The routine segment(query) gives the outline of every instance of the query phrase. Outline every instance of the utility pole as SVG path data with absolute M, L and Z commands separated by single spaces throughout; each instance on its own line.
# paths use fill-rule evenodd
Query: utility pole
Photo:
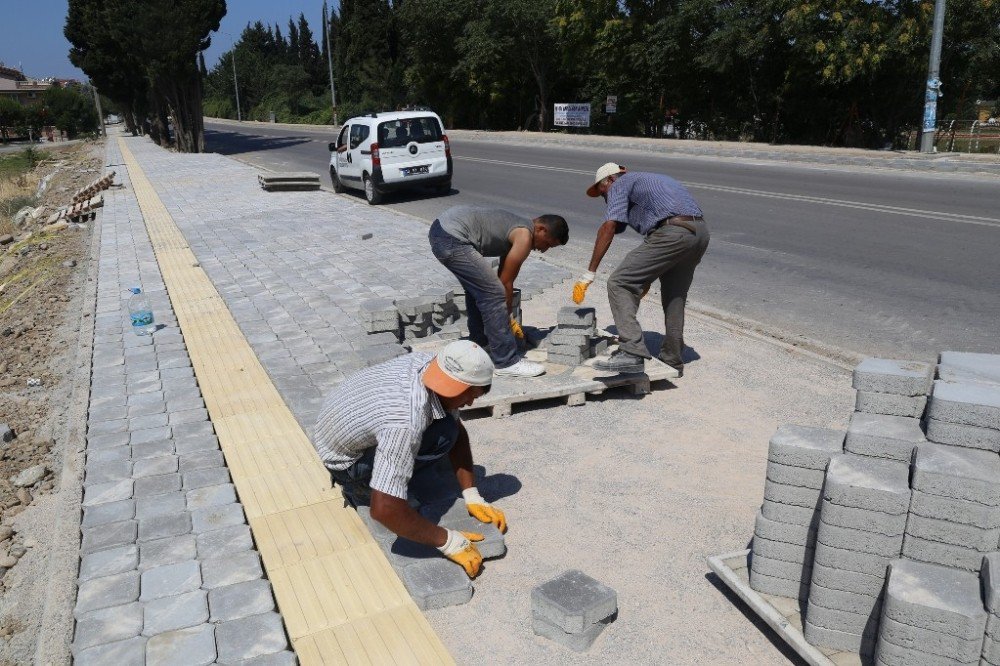
M 332 52 L 330 44 L 330 23 L 328 19 L 327 4 L 324 0 L 323 11 L 324 30 L 326 37 L 326 44 L 328 59 L 328 64 L 334 125 L 338 125 L 338 117 L 332 61 Z
M 936 0 L 933 26 L 931 47 L 925 93 L 925 102 L 920 151 L 926 153 L 934 152 L 934 143 L 936 124 L 937 101 L 942 95 L 940 91 L 942 85 L 939 77 L 945 13 L 945 0 Z
M 236 59 L 236 48 L 234 42 L 232 54 L 232 59 L 234 83 L 235 94 L 238 117 L 238 121 L 242 121 L 239 96 L 237 75 L 235 57 Z
M 102 134 L 106 139 L 107 135 L 106 128 L 98 91 L 91 81 L 90 83 L 96 107 L 99 125 Z

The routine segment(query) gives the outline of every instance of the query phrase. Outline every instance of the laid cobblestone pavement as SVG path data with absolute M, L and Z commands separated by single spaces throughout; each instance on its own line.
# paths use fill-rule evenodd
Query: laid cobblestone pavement
M 101 236 L 84 488 L 81 557 L 73 653 L 78 664 L 136 663 L 179 664 L 233 663 L 264 657 L 269 664 L 295 663 L 285 632 L 202 397 L 117 142 L 108 142 L 106 168 L 116 170 L 123 188 L 108 190 L 98 222 Z M 218 155 L 180 155 L 164 151 L 144 139 L 132 139 L 129 146 L 295 416 L 308 433 L 326 391 L 350 372 L 402 352 L 391 334 L 367 335 L 357 317 L 361 301 L 375 297 L 406 297 L 458 284 L 430 253 L 424 223 L 321 192 L 266 194 L 257 184 L 255 169 Z M 132 286 L 140 286 L 152 303 L 157 329 L 151 336 L 135 336 L 128 323 L 127 300 Z M 569 276 L 566 270 L 529 259 L 519 281 L 526 299 Z

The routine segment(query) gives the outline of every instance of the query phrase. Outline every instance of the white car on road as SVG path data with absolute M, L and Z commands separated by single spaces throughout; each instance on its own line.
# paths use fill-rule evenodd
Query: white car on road
M 449 143 L 440 118 L 431 111 L 407 111 L 374 113 L 353 118 L 344 123 L 336 142 L 330 142 L 330 175 L 335 191 L 343 192 L 350 188 L 363 190 L 369 204 L 380 204 L 386 192 L 417 187 L 431 187 L 444 194 L 450 191 L 452 175 L 452 160 Z

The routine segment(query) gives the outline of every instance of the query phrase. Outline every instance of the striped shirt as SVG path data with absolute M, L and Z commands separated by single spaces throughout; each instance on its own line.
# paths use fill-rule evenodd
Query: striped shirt
M 314 432 L 314 445 L 323 463 L 331 470 L 346 470 L 369 449 L 376 448 L 370 488 L 406 500 L 408 485 L 425 430 L 432 421 L 446 417 L 449 413 L 442 406 L 438 396 L 424 386 L 422 379 L 423 372 L 433 358 L 434 354 L 414 352 L 365 369 L 347 378 L 329 394 L 320 413 Z M 457 410 L 450 413 L 458 418 Z
M 644 236 L 654 231 L 660 221 L 677 215 L 702 216 L 702 211 L 686 188 L 673 178 L 665 175 L 641 172 L 627 172 L 618 177 L 607 192 L 607 210 L 605 219 L 619 222 L 616 233 L 622 233 L 628 225 Z

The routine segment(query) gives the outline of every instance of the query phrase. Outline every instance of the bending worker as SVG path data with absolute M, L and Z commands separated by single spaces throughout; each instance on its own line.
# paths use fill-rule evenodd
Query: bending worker
M 643 243 L 629 253 L 608 279 L 608 297 L 621 346 L 608 360 L 594 362 L 596 368 L 621 372 L 643 371 L 645 359 L 650 358 L 637 317 L 638 305 L 654 280 L 659 280 L 665 321 L 665 336 L 657 357 L 683 375 L 683 336 L 685 303 L 695 270 L 709 245 L 709 233 L 702 211 L 688 190 L 673 178 L 660 174 L 632 172 L 615 163 L 607 163 L 597 170 L 594 183 L 586 192 L 591 197 L 603 196 L 607 204 L 604 224 L 599 228 L 588 270 L 574 287 L 573 298 L 577 304 L 581 302 L 615 236 L 630 227 L 645 237 Z
M 318 454 L 347 499 L 354 505 L 370 504 L 370 516 L 401 537 L 437 548 L 444 556 L 462 566 L 470 577 L 477 575 L 483 559 L 473 542 L 482 540 L 484 535 L 443 529 L 420 515 L 407 501 L 409 482 L 415 471 L 431 465 L 448 455 L 469 513 L 483 523 L 494 523 L 502 533 L 506 530 L 505 514 L 485 501 L 475 487 L 470 438 L 457 412 L 490 390 L 494 368 L 486 351 L 471 341 L 461 340 L 448 344 L 437 355 L 414 352 L 359 371 L 339 384 L 326 399 L 315 428 L 314 441 Z
M 465 290 L 470 338 L 487 349 L 499 375 L 534 377 L 544 373 L 544 366 L 524 359 L 519 353 L 515 336 L 522 337 L 521 329 L 512 318 L 514 282 L 523 263 L 533 249 L 543 253 L 552 247 L 564 245 L 568 242 L 568 225 L 563 217 L 556 215 L 543 215 L 532 220 L 504 210 L 466 206 L 457 206 L 444 211 L 432 225 L 429 234 L 431 249 L 436 258 L 455 275 Z M 499 277 L 492 269 L 485 257 L 501 257 Z

